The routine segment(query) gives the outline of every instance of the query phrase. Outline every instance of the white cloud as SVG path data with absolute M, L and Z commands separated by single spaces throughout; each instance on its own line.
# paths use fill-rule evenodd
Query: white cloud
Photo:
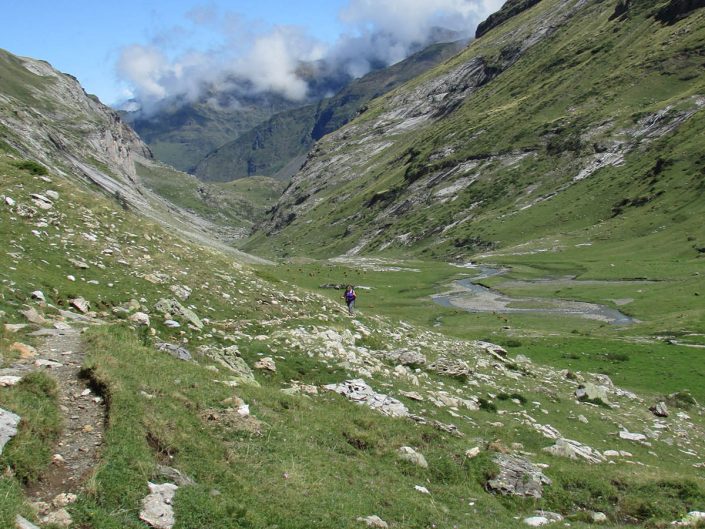
M 238 13 L 221 11 L 213 4 L 196 7 L 186 13 L 185 20 L 191 25 L 175 27 L 157 34 L 148 45 L 133 44 L 122 49 L 117 65 L 118 75 L 130 87 L 133 94 L 146 105 L 172 97 L 198 98 L 207 84 L 232 86 L 234 77 L 242 89 L 275 92 L 293 100 L 304 100 L 308 91 L 307 81 L 299 73 L 302 62 L 323 60 L 329 71 L 344 71 L 355 78 L 364 75 L 376 64 L 392 64 L 401 60 L 414 50 L 434 40 L 434 31 L 441 27 L 470 37 L 479 22 L 502 5 L 502 0 L 350 0 L 338 16 L 346 29 L 334 44 L 326 45 L 307 35 L 304 29 L 290 26 L 268 26 L 260 21 L 249 21 Z M 198 51 L 198 36 L 209 35 L 205 51 Z M 184 42 L 195 43 L 190 49 Z

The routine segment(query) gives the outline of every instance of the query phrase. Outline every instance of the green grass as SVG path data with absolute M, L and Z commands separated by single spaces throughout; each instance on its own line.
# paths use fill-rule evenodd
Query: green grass
M 18 384 L 10 388 L 0 388 L 0 407 L 21 416 L 17 435 L 6 445 L 0 458 L 0 464 L 5 471 L 0 480 L 0 524 L 4 527 L 14 526 L 16 514 L 31 518 L 31 511 L 24 503 L 23 486 L 35 485 L 44 468 L 50 463 L 53 448 L 62 428 L 62 424 L 57 395 L 56 382 L 48 375 L 41 372 L 26 374 Z

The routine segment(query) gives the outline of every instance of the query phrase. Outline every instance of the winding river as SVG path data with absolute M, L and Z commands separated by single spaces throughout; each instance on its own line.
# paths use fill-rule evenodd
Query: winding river
M 550 315 L 561 315 L 574 316 L 601 321 L 616 325 L 628 325 L 638 321 L 613 308 L 598 304 L 586 302 L 559 299 L 532 297 L 514 298 L 497 291 L 478 284 L 480 280 L 506 273 L 509 269 L 484 266 L 475 267 L 479 273 L 472 277 L 451 282 L 450 291 L 432 296 L 433 301 L 440 305 L 472 312 L 517 313 L 534 313 Z M 545 283 L 551 281 L 559 281 L 565 284 L 572 282 L 584 284 L 589 283 L 573 279 L 560 279 L 558 280 L 538 280 L 530 283 Z M 605 284 L 611 282 L 599 281 L 591 281 L 592 284 Z

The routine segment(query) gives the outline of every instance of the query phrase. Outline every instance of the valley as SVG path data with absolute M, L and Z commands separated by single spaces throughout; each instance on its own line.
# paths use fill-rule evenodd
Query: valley
M 705 518 L 705 161 L 702 151 L 705 125 L 705 10 L 695 2 L 668 1 L 512 0 L 483 24 L 472 43 L 439 48 L 357 80 L 314 111 L 277 98 L 267 112 L 238 117 L 198 105 L 167 112 L 186 127 L 155 140 L 182 170 L 218 146 L 228 145 L 206 179 L 165 165 L 121 117 L 47 62 L 0 53 L 0 527 L 18 529 L 283 529 L 593 527 L 627 528 L 704 527 Z M 265 173 L 246 175 L 254 137 Z M 341 296 L 348 283 L 357 291 L 355 314 L 349 316 Z M 224 128 L 207 133 L 196 116 L 212 118 Z M 239 141 L 223 143 L 240 126 Z M 315 122 L 327 130 L 314 138 Z

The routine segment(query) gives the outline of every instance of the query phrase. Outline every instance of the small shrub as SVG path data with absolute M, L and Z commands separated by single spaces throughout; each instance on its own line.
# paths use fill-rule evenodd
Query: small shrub
M 495 404 L 492 402 L 484 398 L 480 397 L 478 400 L 479 407 L 480 409 L 488 412 L 495 413 L 497 412 L 497 408 Z
M 48 171 L 46 167 L 39 163 L 35 161 L 29 160 L 18 161 L 14 164 L 18 169 L 26 171 L 33 175 L 47 175 Z

